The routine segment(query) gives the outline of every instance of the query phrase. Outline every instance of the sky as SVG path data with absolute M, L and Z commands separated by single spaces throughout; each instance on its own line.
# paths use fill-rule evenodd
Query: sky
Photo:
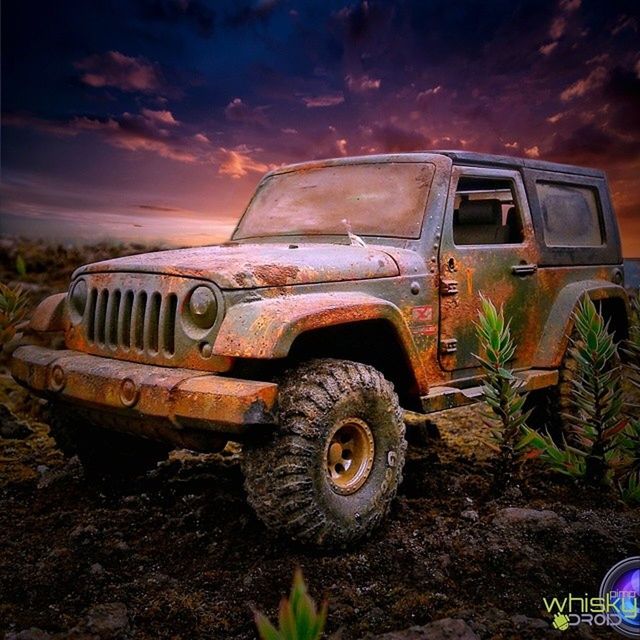
M 319 158 L 438 148 L 461 149 L 522 156 L 598 167 L 607 170 L 621 227 L 625 256 L 640 256 L 640 12 L 637 0 L 400 0 L 347 2 L 334 0 L 152 0 L 32 1 L 6 0 L 2 4 L 2 112 L 0 232 L 85 241 L 107 239 L 199 244 L 227 239 L 263 172 L 283 164 Z

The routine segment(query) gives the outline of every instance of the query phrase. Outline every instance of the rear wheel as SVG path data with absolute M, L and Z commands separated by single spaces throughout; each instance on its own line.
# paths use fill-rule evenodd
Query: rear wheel
M 344 360 L 322 359 L 305 363 L 289 372 L 280 384 L 280 426 L 268 443 L 248 445 L 244 448 L 243 468 L 248 499 L 260 518 L 269 528 L 302 542 L 328 546 L 343 546 L 371 533 L 387 513 L 401 480 L 406 448 L 403 415 L 392 385 L 375 369 L 369 366 Z
M 567 416 L 575 414 L 575 387 L 574 382 L 577 378 L 579 366 L 575 351 L 575 345 L 579 339 L 577 331 L 574 331 L 569 342 L 559 369 L 559 381 L 556 387 L 533 392 L 528 395 L 526 409 L 533 409 L 528 424 L 537 430 L 549 433 L 556 443 L 560 444 L 564 441 L 571 443 L 575 441 L 575 435 L 574 430 Z M 617 355 L 611 366 L 613 367 L 620 366 L 622 360 Z
M 61 451 L 68 456 L 77 455 L 81 462 L 87 478 L 91 480 L 116 482 L 134 478 L 156 467 L 159 462 L 167 458 L 171 448 L 164 444 L 137 437 L 121 432 L 105 429 L 87 420 L 70 407 L 54 404 L 50 406 L 50 433 Z

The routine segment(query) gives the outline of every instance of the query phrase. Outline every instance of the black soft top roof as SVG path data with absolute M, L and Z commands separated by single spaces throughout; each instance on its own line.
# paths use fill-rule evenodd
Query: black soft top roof
M 502 166 L 512 168 L 519 168 L 523 167 L 545 171 L 551 171 L 602 178 L 605 176 L 604 171 L 598 169 L 550 162 L 529 158 L 525 158 L 481 153 L 468 151 L 454 150 L 430 150 L 427 152 L 448 156 L 457 164 L 461 163 L 482 166 Z

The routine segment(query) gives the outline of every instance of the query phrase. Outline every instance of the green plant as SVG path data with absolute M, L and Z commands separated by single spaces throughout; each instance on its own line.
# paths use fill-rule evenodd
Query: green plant
M 262 640 L 318 640 L 322 635 L 327 615 L 327 602 L 324 603 L 318 612 L 315 603 L 308 594 L 301 570 L 297 569 L 295 573 L 292 588 L 289 598 L 283 598 L 279 607 L 278 630 L 261 612 L 254 612 L 255 623 Z
M 629 338 L 625 342 L 622 350 L 625 357 L 625 366 L 628 380 L 636 389 L 640 389 L 640 289 L 635 296 L 631 296 L 631 322 L 629 330 Z M 637 414 L 640 407 L 637 403 L 633 403 L 630 407 L 633 413 Z
M 623 396 L 622 375 L 616 344 L 608 326 L 590 298 L 584 297 L 580 303 L 574 316 L 576 334 L 572 337 L 570 348 L 577 364 L 575 376 L 572 382 L 572 412 L 564 416 L 571 425 L 574 438 L 570 447 L 565 440 L 564 447 L 559 447 L 548 434 L 541 434 L 525 427 L 525 436 L 519 444 L 520 449 L 531 448 L 547 463 L 559 472 L 572 476 L 594 486 L 610 483 L 621 458 L 619 447 L 621 433 L 628 422 L 623 415 Z
M 26 275 L 27 271 L 25 260 L 21 254 L 18 254 L 16 261 L 16 271 L 18 275 L 22 278 Z
M 626 403 L 626 408 L 629 418 L 629 424 L 620 436 L 620 444 L 624 457 L 624 461 L 618 484 L 624 502 L 640 504 L 640 403 L 630 395 Z M 629 338 L 624 345 L 623 352 L 625 356 L 625 369 L 630 385 L 636 389 L 636 399 L 640 388 L 640 290 L 631 299 L 632 312 Z
M 12 287 L 0 282 L 0 348 L 11 340 L 15 336 L 19 324 L 25 320 L 28 309 L 29 300 L 27 295 L 21 287 Z
M 497 452 L 494 479 L 494 489 L 501 489 L 510 481 L 523 459 L 522 455 L 517 446 L 531 412 L 523 410 L 527 395 L 521 391 L 522 381 L 516 378 L 508 366 L 514 356 L 516 347 L 511 335 L 509 323 L 505 321 L 503 309 L 497 310 L 494 304 L 482 295 L 476 328 L 483 356 L 473 354 L 480 363 L 486 374 L 483 390 L 484 399 L 491 411 L 484 414 L 485 423 L 489 429 L 489 438 L 487 444 Z

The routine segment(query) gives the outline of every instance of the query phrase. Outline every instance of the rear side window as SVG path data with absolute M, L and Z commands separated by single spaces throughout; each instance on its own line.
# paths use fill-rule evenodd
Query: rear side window
M 569 185 L 547 182 L 537 182 L 536 186 L 543 218 L 545 239 L 547 246 L 564 247 L 594 247 L 603 245 L 603 233 L 601 216 L 597 190 L 593 188 L 576 185 Z

